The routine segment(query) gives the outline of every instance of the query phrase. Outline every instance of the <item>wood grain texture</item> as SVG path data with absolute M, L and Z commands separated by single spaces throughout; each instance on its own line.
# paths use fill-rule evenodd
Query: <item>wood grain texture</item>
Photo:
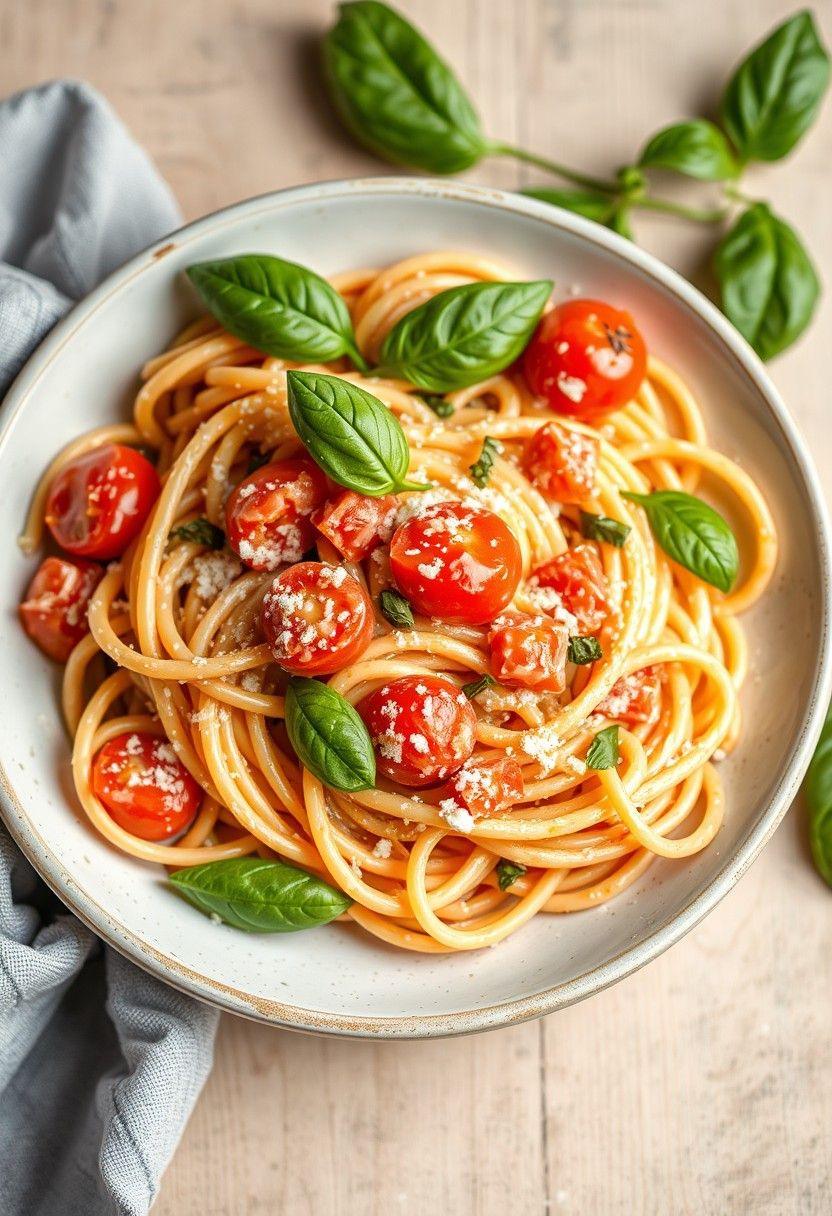
M 801 812 L 797 807 L 740 886 L 678 947 L 620 986 L 545 1021 L 466 1040 L 408 1044 L 360 1044 L 293 1036 L 227 1017 L 222 1021 L 214 1071 L 162 1185 L 156 1216 L 424 1216 L 502 1216 L 507 1212 L 608 1216 L 723 1216 L 827 1216 L 832 1209 L 832 900 L 809 865 Z M 347 142 L 328 114 L 315 68 L 316 46 L 332 10 L 326 0 L 0 0 L 4 92 L 66 73 L 88 79 L 104 92 L 168 178 L 188 219 L 251 194 L 310 180 L 383 171 L 383 166 Z M 761 34 L 796 6 L 776 0 L 400 0 L 400 6 L 433 35 L 477 98 L 488 131 L 596 174 L 628 161 L 651 131 L 673 118 L 711 111 L 730 67 Z M 821 122 L 790 162 L 750 174 L 749 188 L 769 197 L 805 236 L 828 279 L 832 249 L 832 117 L 829 106 Z M 832 490 L 827 358 L 832 306 L 827 299 L 808 338 L 776 363 L 772 372 L 814 449 L 828 491 Z M 640 241 L 700 283 L 704 281 L 708 233 L 653 217 L 638 224 Z M 470 178 L 511 188 L 534 174 L 506 160 L 481 165 Z M 814 5 L 828 41 L 832 40 L 832 2 Z

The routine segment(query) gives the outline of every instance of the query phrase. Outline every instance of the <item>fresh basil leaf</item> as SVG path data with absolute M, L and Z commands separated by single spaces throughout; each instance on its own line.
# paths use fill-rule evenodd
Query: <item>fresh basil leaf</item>
M 339 5 L 339 19 L 324 41 L 325 74 L 333 101 L 345 124 L 358 141 L 383 158 L 432 173 L 451 174 L 472 167 L 489 149 L 475 109 L 450 68 L 418 31 L 393 9 L 375 0 L 358 0 Z
M 808 326 L 820 295 L 820 282 L 811 261 L 797 234 L 764 203 L 757 203 L 744 212 L 716 249 L 714 267 L 720 286 L 723 311 L 760 356 L 767 361 L 793 343 Z
M 169 875 L 169 881 L 177 892 L 204 913 L 217 917 L 230 926 L 253 933 L 275 933 L 292 932 L 325 924 L 343 913 L 353 902 L 340 891 L 312 874 L 283 862 L 248 856 L 211 862 L 176 871 Z
M 586 757 L 586 763 L 589 768 L 597 771 L 616 767 L 619 760 L 619 725 L 611 725 L 598 732 L 594 737 L 589 746 Z
M 569 639 L 568 648 L 568 660 L 575 665 L 583 665 L 600 660 L 604 656 L 598 639 L 593 635 L 574 636 Z
M 199 517 L 171 529 L 168 539 L 177 539 L 200 544 L 212 549 L 222 549 L 225 543 L 225 534 L 222 529 L 210 522 L 207 518 Z
M 391 373 L 429 391 L 443 393 L 467 387 L 496 374 L 515 360 L 526 346 L 552 289 L 551 281 L 535 281 L 526 283 L 482 282 L 463 285 L 438 294 L 400 319 L 384 340 L 379 357 L 382 370 L 379 374 Z
M 352 705 L 331 687 L 318 680 L 294 676 L 289 680 L 285 700 L 285 726 L 291 744 L 303 766 L 326 785 L 342 791 L 353 792 L 374 787 L 376 771 L 375 760 L 371 739 L 364 723 Z
M 382 613 L 389 622 L 395 627 L 408 629 L 414 627 L 414 615 L 409 601 L 396 590 L 382 590 L 379 598 Z
M 438 417 L 444 419 L 451 417 L 455 412 L 455 407 L 452 402 L 448 401 L 443 397 L 438 395 L 431 396 L 426 394 L 422 398 Z
M 737 576 L 739 564 L 739 555 L 736 540 L 728 524 L 719 513 L 701 499 L 682 491 L 663 490 L 644 495 L 622 491 L 622 497 L 641 505 L 645 511 L 656 539 L 663 550 L 676 562 L 704 581 L 724 592 L 729 592 Z
M 390 410 L 377 398 L 351 382 L 330 375 L 292 370 L 287 373 L 289 413 L 297 434 L 316 463 L 337 483 L 364 495 L 378 497 L 404 489 L 426 489 L 426 484 L 405 481 L 409 463 L 409 447 L 402 427 Z
M 643 167 L 670 170 L 704 181 L 723 181 L 737 176 L 739 168 L 726 137 L 718 127 L 703 118 L 670 125 L 657 132 L 647 143 L 641 154 L 640 163 Z
M 288 360 L 327 362 L 347 354 L 360 370 L 368 368 L 356 347 L 349 312 L 342 298 L 329 283 L 306 267 L 266 254 L 248 254 L 197 264 L 188 268 L 187 273 L 212 315 L 231 333 L 263 352 Z
M 468 469 L 472 479 L 478 487 L 483 488 L 487 485 L 495 458 L 502 450 L 502 444 L 497 440 L 487 435 L 483 441 L 481 452 L 478 458 Z
M 524 196 L 539 200 L 583 216 L 606 225 L 613 217 L 617 205 L 614 197 L 597 192 L 572 189 L 554 189 L 546 187 L 524 188 L 521 192 Z
M 815 865 L 822 878 L 832 887 L 832 710 L 827 716 L 818 744 L 808 770 L 804 786 L 804 792 L 809 813 L 809 839 Z
M 612 518 L 580 510 L 580 523 L 582 534 L 587 538 L 608 543 L 619 548 L 623 546 L 631 530 L 629 526 Z
M 504 859 L 500 859 L 497 864 L 496 869 L 497 878 L 499 889 L 502 891 L 509 889 L 515 882 L 527 872 L 527 867 L 521 864 L 508 861 Z
M 490 674 L 485 674 L 475 680 L 467 683 L 462 686 L 462 691 L 468 700 L 472 700 L 485 690 L 494 686 L 496 682 Z
M 721 107 L 722 122 L 743 161 L 757 160 L 770 161 L 780 159 L 790 152 L 814 120 L 829 81 L 829 57 L 819 37 L 810 11 L 802 11 L 782 23 L 739 65 L 726 88 Z

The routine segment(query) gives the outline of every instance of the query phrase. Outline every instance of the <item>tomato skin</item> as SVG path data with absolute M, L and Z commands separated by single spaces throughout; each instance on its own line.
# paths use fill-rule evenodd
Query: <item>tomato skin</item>
M 91 776 L 93 792 L 116 823 L 126 831 L 143 840 L 162 841 L 180 834 L 195 818 L 203 795 L 201 787 L 180 761 L 168 740 L 140 732 L 128 732 L 111 738 L 93 758 Z
M 609 589 L 598 554 L 592 544 L 580 543 L 535 570 L 529 581 L 530 586 L 549 587 L 558 592 L 567 610 L 575 616 L 583 632 L 590 634 L 602 626 L 610 612 Z
M 249 568 L 259 571 L 275 570 L 283 565 L 298 561 L 313 544 L 315 533 L 311 518 L 313 511 L 327 498 L 328 486 L 324 473 L 310 458 L 300 457 L 262 466 L 239 483 L 229 497 L 226 506 L 226 531 L 229 546 Z
M 60 470 L 53 481 L 46 502 L 45 521 L 56 541 L 65 551 L 75 556 L 109 560 L 120 558 L 142 529 L 160 492 L 159 476 L 151 462 L 138 451 L 120 444 L 109 444 L 91 450 L 71 461 Z
M 345 489 L 337 497 L 330 499 L 312 515 L 312 521 L 320 533 L 349 561 L 363 560 L 381 543 L 390 539 L 395 522 L 397 503 L 395 496 L 390 495 L 374 498 Z
M 482 624 L 491 621 L 513 599 L 522 571 L 522 558 L 518 542 L 505 522 L 493 512 L 455 502 L 440 502 L 429 507 L 400 526 L 394 534 L 390 546 L 391 572 L 396 585 L 419 613 L 451 623 Z
M 597 708 L 597 712 L 626 726 L 633 726 L 654 721 L 658 718 L 661 707 L 661 678 L 656 668 L 644 668 L 620 678 Z
M 289 567 L 276 577 L 264 596 L 262 614 L 263 631 L 277 663 L 291 674 L 311 676 L 331 674 L 352 663 L 366 648 L 373 636 L 374 619 L 371 601 L 359 583 L 345 569 L 316 562 L 302 562 Z
M 476 716 L 464 693 L 445 677 L 413 675 L 390 681 L 363 698 L 356 707 L 370 733 L 377 756 L 377 767 L 384 775 L 405 786 L 416 787 L 432 785 L 448 777 L 471 756 L 475 743 Z
M 502 757 L 495 760 L 481 762 L 470 760 L 455 773 L 448 784 L 447 794 L 458 806 L 467 811 L 475 818 L 498 814 L 516 804 L 524 795 L 524 781 L 521 766 L 512 757 Z
M 560 692 L 565 688 L 569 634 L 566 627 L 547 616 L 525 616 L 514 614 L 509 617 L 497 619 L 489 635 L 492 674 L 500 683 L 545 691 Z
M 57 557 L 47 557 L 41 564 L 29 585 L 19 608 L 20 617 L 25 632 L 48 657 L 60 663 L 65 663 L 77 643 L 88 633 L 87 610 L 91 596 L 105 571 L 95 563 L 81 559 L 75 561 Z
M 550 421 L 541 427 L 527 442 L 523 457 L 524 472 L 545 497 L 564 503 L 582 503 L 595 496 L 599 446 L 598 441 L 592 437 L 567 428 L 554 421 Z
M 647 365 L 647 353 L 644 341 L 630 314 L 598 300 L 580 299 L 562 302 L 542 318 L 523 356 L 522 369 L 528 388 L 555 412 L 584 420 L 595 420 L 627 404 L 636 394 L 644 378 Z

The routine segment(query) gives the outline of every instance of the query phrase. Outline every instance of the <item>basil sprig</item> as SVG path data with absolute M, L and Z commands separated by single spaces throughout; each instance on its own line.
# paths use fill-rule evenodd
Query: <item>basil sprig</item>
M 472 700 L 482 692 L 494 686 L 496 682 L 491 675 L 486 673 L 474 680 L 467 683 L 462 686 L 462 691 L 468 700 Z
M 291 744 L 303 766 L 322 782 L 334 789 L 351 792 L 374 787 L 376 773 L 375 758 L 369 733 L 358 713 L 348 701 L 328 685 L 316 679 L 296 677 L 289 679 L 285 700 L 285 727 Z
M 809 814 L 809 838 L 814 863 L 822 878 L 832 887 L 832 711 L 829 712 L 804 783 L 804 792 Z
M 211 862 L 172 872 L 168 880 L 176 891 L 202 912 L 217 917 L 232 927 L 254 933 L 276 933 L 293 932 L 328 923 L 346 910 L 352 901 L 342 892 L 315 876 L 283 862 L 248 856 Z
M 377 497 L 402 490 L 425 490 L 426 484 L 405 481 L 409 465 L 409 449 L 406 437 L 398 420 L 380 400 L 351 382 L 330 375 L 292 370 L 287 373 L 288 401 L 291 420 L 299 437 L 316 463 L 337 483 L 360 494 Z
M 381 592 L 379 599 L 381 612 L 393 627 L 409 629 L 414 626 L 414 615 L 409 601 L 398 590 L 386 589 Z
M 483 488 L 487 485 L 495 458 L 502 450 L 502 445 L 498 440 L 486 435 L 483 442 L 479 457 L 468 469 L 472 479 L 478 487 Z
M 615 519 L 580 510 L 580 523 L 582 534 L 587 538 L 608 543 L 619 548 L 623 546 L 631 530 L 629 526 Z
M 704 119 L 695 119 L 670 125 L 660 130 L 650 139 L 641 153 L 639 164 L 645 168 L 654 168 L 674 171 L 703 181 L 723 181 L 736 177 L 740 169 L 725 134 L 713 123 Z
M 356 346 L 349 312 L 342 298 L 329 283 L 306 267 L 267 254 L 253 253 L 197 264 L 188 268 L 187 273 L 212 315 L 232 334 L 265 353 L 288 360 L 326 362 L 348 355 L 359 370 L 368 368 Z
M 662 549 L 676 562 L 704 581 L 726 593 L 730 591 L 738 573 L 739 555 L 736 540 L 728 524 L 719 513 L 701 499 L 681 491 L 662 490 L 645 495 L 622 491 L 623 497 L 640 505 L 645 511 L 655 537 Z
M 600 730 L 593 738 L 586 753 L 586 763 L 589 768 L 597 771 L 616 767 L 619 760 L 619 725 L 612 725 Z
M 379 353 L 380 374 L 392 374 L 431 392 L 444 393 L 464 388 L 497 374 L 516 359 L 528 342 L 554 285 L 549 280 L 525 282 L 482 282 L 463 285 L 440 293 L 402 317 L 388 334 Z
M 585 665 L 600 660 L 603 656 L 603 651 L 597 637 L 593 635 L 582 636 L 577 635 L 570 637 L 568 645 L 568 660 L 575 665 Z
M 506 891 L 521 877 L 527 872 L 527 867 L 519 863 L 514 863 L 504 859 L 500 859 L 497 864 L 496 870 L 498 886 L 501 891 Z
M 206 517 L 199 517 L 171 529 L 168 539 L 180 539 L 184 541 L 197 543 L 212 549 L 222 549 L 225 543 L 225 534 L 222 529 L 212 523 Z

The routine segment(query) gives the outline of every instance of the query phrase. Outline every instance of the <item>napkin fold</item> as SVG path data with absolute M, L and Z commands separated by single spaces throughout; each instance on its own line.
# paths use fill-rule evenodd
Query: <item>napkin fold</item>
M 211 1065 L 217 1012 L 154 979 L 99 942 L 39 880 L 0 822 L 0 1212 L 5 1216 L 139 1216 L 146 1213 Z M 114 268 L 182 222 L 175 201 L 151 163 L 101 96 L 84 83 L 59 80 L 0 101 L 0 395 L 54 323 Z

